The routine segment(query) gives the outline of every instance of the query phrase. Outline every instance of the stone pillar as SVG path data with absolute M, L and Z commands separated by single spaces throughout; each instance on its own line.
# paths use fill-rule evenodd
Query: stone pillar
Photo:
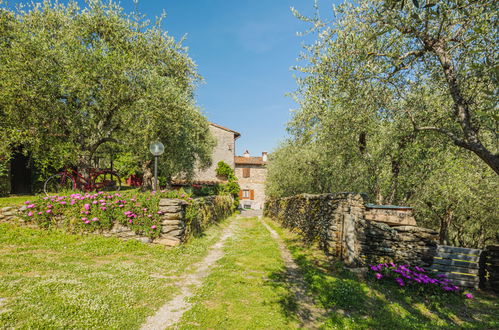
M 161 233 L 160 237 L 156 238 L 153 243 L 155 243 L 167 246 L 178 246 L 185 240 L 185 223 L 184 219 L 185 213 L 185 208 L 188 203 L 181 199 L 160 199 L 159 204 L 159 211 L 162 211 Z

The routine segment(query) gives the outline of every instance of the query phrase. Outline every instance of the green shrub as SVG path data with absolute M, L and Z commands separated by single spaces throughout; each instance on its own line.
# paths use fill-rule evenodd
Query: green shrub
M 219 187 L 218 194 L 222 195 L 227 194 L 232 195 L 234 202 L 234 206 L 236 209 L 239 205 L 239 197 L 240 187 L 238 183 L 233 169 L 229 165 L 222 161 L 217 164 L 216 172 L 218 176 L 221 176 L 226 178 L 228 182 L 224 184 L 220 184 Z
M 204 232 L 208 226 L 231 215 L 235 210 L 232 197 L 228 195 L 220 195 L 218 196 L 202 197 L 193 199 L 186 209 L 185 219 L 186 223 L 186 239 L 192 236 L 196 236 Z

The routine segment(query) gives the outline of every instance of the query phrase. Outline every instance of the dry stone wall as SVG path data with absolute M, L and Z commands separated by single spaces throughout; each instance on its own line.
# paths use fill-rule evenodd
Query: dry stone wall
M 264 215 L 275 219 L 280 222 L 286 227 L 299 231 L 307 242 L 318 241 L 320 247 L 328 254 L 342 260 L 352 266 L 361 266 L 372 263 L 391 261 L 425 266 L 431 264 L 432 258 L 436 250 L 437 242 L 437 232 L 432 230 L 411 225 L 393 226 L 377 221 L 373 215 L 372 208 L 366 208 L 366 196 L 352 193 L 313 195 L 305 194 L 279 199 L 270 199 L 266 201 Z M 399 210 L 382 210 L 383 217 L 380 221 L 386 220 L 387 216 L 400 219 L 394 220 L 397 224 L 411 222 L 406 213 L 400 214 Z
M 116 222 L 110 230 L 105 230 L 98 233 L 107 237 L 117 237 L 125 240 L 134 239 L 146 243 L 150 243 L 159 244 L 167 246 L 177 246 L 185 242 L 193 235 L 201 233 L 210 225 L 226 218 L 233 213 L 233 205 L 234 201 L 231 196 L 208 196 L 195 199 L 189 203 L 181 199 L 160 199 L 159 204 L 159 209 L 162 213 L 161 226 L 161 233 L 159 237 L 153 239 L 149 237 L 139 235 L 128 227 Z M 28 225 L 18 214 L 22 209 L 14 207 L 5 207 L 0 209 L 0 221 Z

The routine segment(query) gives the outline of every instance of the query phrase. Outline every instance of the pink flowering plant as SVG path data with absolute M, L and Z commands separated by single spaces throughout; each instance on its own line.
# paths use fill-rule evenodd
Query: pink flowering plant
M 111 229 L 117 222 L 131 229 L 138 234 L 154 238 L 159 236 L 161 232 L 161 213 L 159 209 L 159 198 L 182 198 L 186 200 L 192 199 L 188 193 L 178 192 L 161 191 L 148 193 L 137 193 L 127 196 L 123 194 L 99 192 L 93 193 L 79 193 L 63 196 L 40 197 L 33 201 L 26 201 L 23 213 L 23 217 L 26 221 L 35 223 L 42 228 L 48 228 L 60 226 L 71 232 L 93 232 Z
M 409 288 L 421 294 L 444 292 L 463 293 L 460 287 L 453 284 L 450 279 L 447 278 L 445 274 L 437 274 L 429 272 L 423 268 L 418 266 L 398 265 L 392 262 L 388 263 L 381 263 L 376 265 L 372 265 L 369 267 L 371 276 L 377 281 L 382 282 L 393 282 L 402 288 Z M 472 294 L 467 293 L 463 296 L 469 299 L 473 298 Z

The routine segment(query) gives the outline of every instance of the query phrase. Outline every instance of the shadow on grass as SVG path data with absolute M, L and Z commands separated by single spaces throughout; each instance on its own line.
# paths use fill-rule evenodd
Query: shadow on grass
M 285 239 L 287 245 L 300 269 L 308 287 L 308 291 L 314 295 L 316 304 L 328 311 L 326 319 L 321 320 L 324 327 L 391 329 L 442 329 L 467 327 L 480 328 L 496 328 L 498 320 L 494 315 L 498 308 L 494 301 L 497 297 L 493 295 L 481 294 L 479 300 L 468 303 L 457 295 L 444 293 L 431 296 L 418 295 L 413 289 L 401 288 L 391 283 L 380 283 L 374 280 L 364 280 L 344 267 L 341 262 L 333 262 L 329 260 L 320 252 L 309 246 L 305 246 L 299 238 Z M 296 318 L 296 299 L 290 289 L 288 269 L 271 274 L 266 284 L 275 287 L 282 287 L 286 289 L 289 295 L 280 300 L 283 314 L 292 319 Z M 490 310 L 491 306 L 495 306 L 494 310 Z

